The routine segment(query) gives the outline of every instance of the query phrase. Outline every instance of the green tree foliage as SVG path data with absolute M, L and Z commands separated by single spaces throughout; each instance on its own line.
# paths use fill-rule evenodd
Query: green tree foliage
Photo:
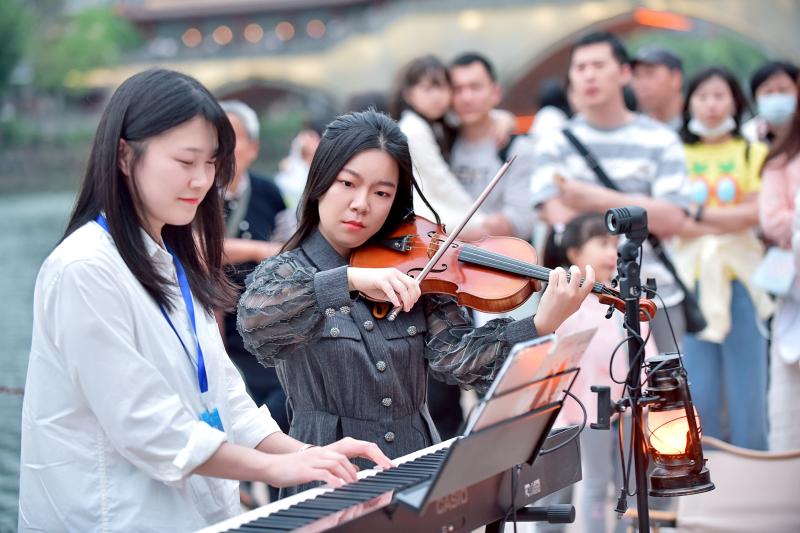
M 23 8 L 22 0 L 1 0 L 0 5 L 0 36 L 2 36 L 2 44 L 0 44 L 0 95 L 7 87 L 11 74 L 24 52 L 26 31 L 29 25 L 29 20 Z
M 34 79 L 37 86 L 46 91 L 56 91 L 70 88 L 76 76 L 91 69 L 115 64 L 119 61 L 123 53 L 139 44 L 140 39 L 134 27 L 125 19 L 117 15 L 111 7 L 99 7 L 87 9 L 72 15 L 63 15 L 46 21 L 42 21 L 37 40 L 33 42 L 31 50 L 35 72 Z

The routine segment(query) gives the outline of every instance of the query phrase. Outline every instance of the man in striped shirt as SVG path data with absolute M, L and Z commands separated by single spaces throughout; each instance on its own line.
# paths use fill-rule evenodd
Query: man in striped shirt
M 687 175 L 683 146 L 676 134 L 665 126 L 643 115 L 630 112 L 625 106 L 622 89 L 632 78 L 627 53 L 621 43 L 613 34 L 600 32 L 588 35 L 577 42 L 572 50 L 569 69 L 569 80 L 579 112 L 568 124 L 568 128 L 596 159 L 605 172 L 620 190 L 606 188 L 573 145 L 560 132 L 537 142 L 531 188 L 534 205 L 538 207 L 540 216 L 551 225 L 564 224 L 577 214 L 589 212 L 605 213 L 609 208 L 636 205 L 647 209 L 650 231 L 665 240 L 679 232 L 685 219 Z M 643 283 L 648 278 L 655 278 L 679 342 L 685 329 L 685 323 L 680 305 L 683 295 L 673 278 L 645 243 L 641 275 Z M 669 353 L 676 350 L 663 312 L 659 312 L 653 324 L 653 335 L 660 351 Z

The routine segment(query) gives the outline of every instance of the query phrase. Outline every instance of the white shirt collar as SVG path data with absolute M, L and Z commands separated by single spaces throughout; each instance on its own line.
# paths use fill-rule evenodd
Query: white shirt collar
M 165 247 L 155 241 L 144 229 L 140 228 L 140 230 L 145 249 L 148 255 L 155 264 L 159 265 L 168 264 L 172 264 L 172 256 L 165 248 Z

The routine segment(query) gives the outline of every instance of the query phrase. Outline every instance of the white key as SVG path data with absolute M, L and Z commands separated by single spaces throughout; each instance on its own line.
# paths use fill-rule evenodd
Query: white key
M 240 515 L 199 530 L 197 533 L 218 533 L 239 527 L 256 519 L 267 517 L 275 513 L 334 490 L 336 489 L 328 485 L 324 485 L 319 487 L 313 488 L 252 510 Z M 393 460 L 394 464 L 399 465 L 448 447 L 454 442 L 455 438 L 422 449 Z M 373 476 L 380 472 L 380 469 L 367 469 L 358 472 L 357 477 L 361 479 Z

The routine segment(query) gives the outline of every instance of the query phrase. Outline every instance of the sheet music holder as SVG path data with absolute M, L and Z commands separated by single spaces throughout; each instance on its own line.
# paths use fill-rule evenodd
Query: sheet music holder
M 550 431 L 565 396 L 564 391 L 570 388 L 578 371 L 577 364 L 595 332 L 595 328 L 557 339 L 553 334 L 515 345 L 503 365 L 487 393 L 470 416 L 462 436 L 453 443 L 436 475 L 429 481 L 397 493 L 394 499 L 421 513 L 428 504 L 452 493 L 524 462 L 533 463 Z

